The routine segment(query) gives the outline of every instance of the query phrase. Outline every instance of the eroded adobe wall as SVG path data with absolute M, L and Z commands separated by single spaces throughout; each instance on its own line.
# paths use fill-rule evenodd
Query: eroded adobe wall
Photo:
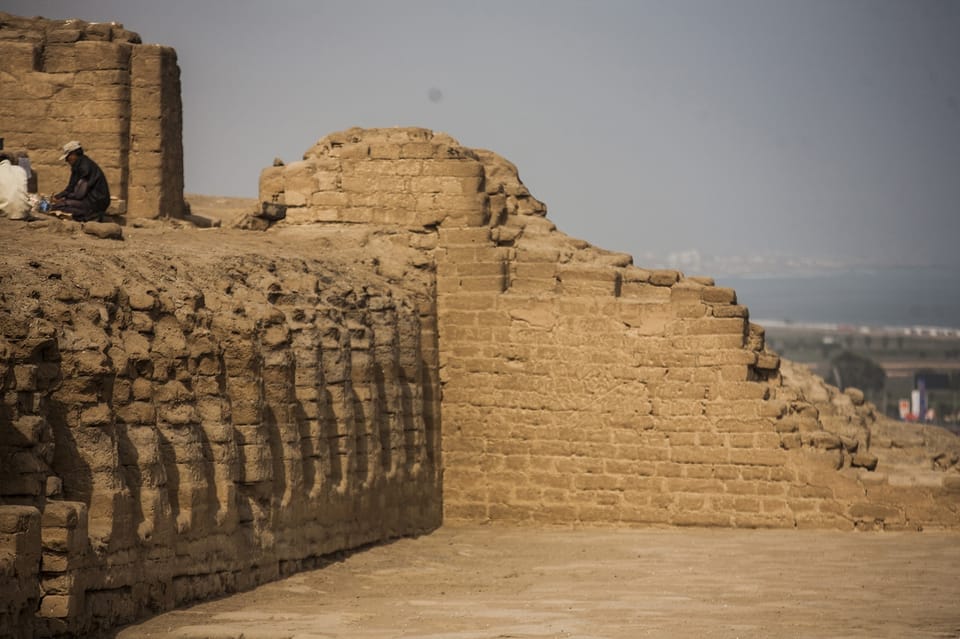
M 211 263 L 137 248 L 98 247 L 89 243 L 71 255 L 41 255 L 22 249 L 0 261 L 0 511 L 0 636 L 82 635 L 185 603 L 243 589 L 316 564 L 323 555 L 373 542 L 435 529 L 441 520 L 437 353 L 431 305 L 368 274 L 360 279 L 309 258 L 239 255 Z
M 520 183 L 514 167 L 493 153 L 478 151 L 486 175 L 484 225 L 440 232 L 437 266 L 444 390 L 445 508 L 449 519 L 494 519 L 546 523 L 646 523 L 684 525 L 871 528 L 957 526 L 956 496 L 942 486 L 883 492 L 887 477 L 874 475 L 878 458 L 870 449 L 869 424 L 875 417 L 860 396 L 857 410 L 827 416 L 800 392 L 782 382 L 779 357 L 765 349 L 762 327 L 752 324 L 733 290 L 715 286 L 709 278 L 689 278 L 676 271 L 651 271 L 633 266 L 629 256 L 607 252 L 557 232 L 545 216 L 546 210 Z
M 743 526 L 877 528 L 960 527 L 958 449 L 932 436 L 904 437 L 883 426 L 857 393 L 840 394 L 798 375 L 771 353 L 732 290 L 673 271 L 651 271 L 557 231 L 506 160 L 423 129 L 354 129 L 322 138 L 301 161 L 263 171 L 260 198 L 287 205 L 287 218 L 263 244 L 224 230 L 201 249 L 173 242 L 59 252 L 15 245 L 0 259 L 0 386 L 0 634 L 79 633 L 194 599 L 230 592 L 311 564 L 322 554 L 390 537 L 430 530 L 442 520 L 605 525 L 649 523 Z M 905 475 L 906 445 L 929 472 Z M 348 267 L 330 268 L 331 254 L 349 253 Z
M 22 18 L 0 12 L 0 137 L 4 138 L 7 151 L 27 150 L 38 179 L 38 191 L 49 195 L 63 189 L 69 177 L 69 165 L 59 160 L 61 145 L 70 140 L 79 140 L 87 153 L 103 168 L 115 199 L 113 211 L 125 210 L 130 217 L 179 217 L 183 215 L 182 116 L 179 69 L 173 48 L 141 43 L 139 35 L 118 24 Z
M 870 436 L 878 417 L 860 395 L 817 405 L 809 390 L 783 381 L 779 357 L 765 349 L 763 328 L 752 323 L 733 290 L 675 271 L 651 271 L 634 266 L 629 255 L 610 253 L 558 232 L 518 177 L 515 167 L 492 152 L 462 148 L 451 137 L 419 129 L 353 129 L 321 139 L 299 162 L 263 171 L 260 199 L 288 205 L 287 224 L 386 224 L 398 227 L 398 242 L 421 247 L 435 269 L 443 391 L 444 508 L 447 520 L 499 520 L 556 524 L 597 523 L 796 527 L 883 528 L 956 527 L 959 522 L 955 460 L 921 483 L 901 481 L 880 469 Z

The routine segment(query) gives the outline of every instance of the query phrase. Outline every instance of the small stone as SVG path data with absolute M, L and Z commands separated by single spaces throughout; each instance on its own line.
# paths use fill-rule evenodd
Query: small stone
M 864 452 L 856 452 L 851 459 L 851 466 L 863 468 L 869 471 L 875 470 L 878 464 L 878 457 L 872 453 Z
M 86 222 L 82 228 L 84 233 L 95 236 L 102 239 L 123 239 L 122 227 L 116 223 L 102 222 Z

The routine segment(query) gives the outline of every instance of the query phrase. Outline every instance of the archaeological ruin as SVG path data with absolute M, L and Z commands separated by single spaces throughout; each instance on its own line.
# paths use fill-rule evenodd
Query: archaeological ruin
M 129 219 L 121 242 L 85 235 L 72 222 L 40 221 L 25 227 L 0 218 L 4 250 L 0 274 L 0 637 L 78 636 L 322 565 L 332 554 L 403 536 L 428 534 L 446 522 L 486 522 L 536 526 L 700 526 L 914 531 L 960 528 L 960 443 L 942 429 L 889 422 L 854 389 L 842 392 L 771 352 L 734 291 L 705 278 L 635 266 L 630 255 L 603 250 L 558 231 L 511 163 L 493 152 L 465 147 L 448 135 L 418 128 L 351 129 L 320 138 L 298 161 L 262 169 L 258 200 L 285 211 L 282 221 L 265 222 L 255 209 L 231 228 L 198 229 L 169 222 L 134 224 L 135 218 L 181 217 L 183 195 L 176 57 L 172 50 L 146 44 L 117 25 L 24 21 L 0 14 L 3 78 L 22 82 L 35 101 L 61 93 L 91 96 L 90 109 L 108 108 L 93 96 L 115 95 L 98 128 L 84 133 L 124 191 Z M 63 177 L 54 154 L 70 123 L 5 95 L 0 98 L 0 124 L 10 145 L 29 148 L 44 181 Z
M 9 152 L 26 151 L 36 174 L 38 192 L 54 193 L 63 187 L 64 163 L 58 159 L 67 140 L 79 140 L 90 155 L 96 158 L 108 179 L 114 198 L 110 211 L 123 212 L 132 217 L 180 217 L 184 214 L 183 191 L 182 122 L 179 69 L 173 48 L 142 43 L 139 35 L 116 23 L 89 23 L 79 20 L 45 20 L 37 18 L 23 18 L 0 12 L 0 105 L 0 133 Z

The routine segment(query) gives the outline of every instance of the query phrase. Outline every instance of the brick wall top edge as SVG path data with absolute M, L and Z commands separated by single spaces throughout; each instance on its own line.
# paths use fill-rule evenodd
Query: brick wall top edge
M 446 145 L 452 147 L 461 147 L 460 143 L 450 135 L 420 127 L 397 127 L 364 128 L 355 127 L 339 132 L 332 133 L 322 138 L 316 143 L 304 154 L 304 158 L 325 156 L 330 154 L 331 150 L 347 146 L 367 144 L 397 144 L 428 143 L 436 145 Z
M 87 40 L 94 41 L 105 41 L 141 44 L 142 40 L 139 34 L 124 28 L 123 24 L 116 22 L 90 22 L 74 18 L 63 20 L 48 19 L 41 16 L 31 17 L 22 17 L 0 11 L 0 40 L 21 40 L 42 43 L 67 43 Z

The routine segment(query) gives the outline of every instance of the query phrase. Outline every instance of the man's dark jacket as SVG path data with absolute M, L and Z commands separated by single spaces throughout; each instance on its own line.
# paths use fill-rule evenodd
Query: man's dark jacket
M 110 206 L 110 192 L 106 178 L 102 170 L 95 162 L 85 155 L 80 155 L 72 166 L 70 180 L 65 190 L 58 195 L 67 199 L 84 201 L 90 205 L 92 212 L 104 211 Z

